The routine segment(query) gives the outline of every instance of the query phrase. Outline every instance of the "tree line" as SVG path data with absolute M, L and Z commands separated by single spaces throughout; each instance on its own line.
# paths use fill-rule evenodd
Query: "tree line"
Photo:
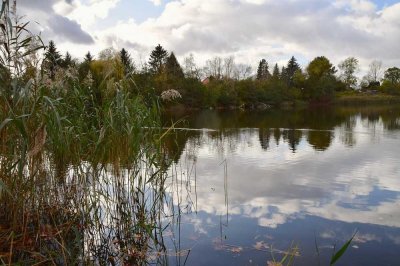
M 356 76 L 359 66 L 359 62 L 355 57 L 350 57 L 341 62 L 336 68 L 329 59 L 323 56 L 316 57 L 303 69 L 294 56 L 289 59 L 286 65 L 280 67 L 277 63 L 272 65 L 265 59 L 261 59 L 254 75 L 251 66 L 240 64 L 236 64 L 233 56 L 227 58 L 215 57 L 206 61 L 205 67 L 198 67 L 192 54 L 185 58 L 181 66 L 173 52 L 169 52 L 159 44 L 152 51 L 147 62 L 139 66 L 134 62 L 126 49 L 116 51 L 111 48 L 105 49 L 95 56 L 88 52 L 81 62 L 73 58 L 68 52 L 63 55 L 58 51 L 54 42 L 50 41 L 44 54 L 43 63 L 38 66 L 28 61 L 25 73 L 26 81 L 32 78 L 39 72 L 52 82 L 64 78 L 65 74 L 74 70 L 81 83 L 91 83 L 96 99 L 100 102 L 107 92 L 107 82 L 111 81 L 116 82 L 128 77 L 134 81 L 133 91 L 142 95 L 146 102 L 150 102 L 162 96 L 164 106 L 178 103 L 191 107 L 234 107 L 241 106 L 254 107 L 260 105 L 279 105 L 285 103 L 307 102 L 316 103 L 330 103 L 338 93 L 349 92 L 359 92 L 380 93 L 400 95 L 400 68 L 392 67 L 383 71 L 381 61 L 373 61 L 369 66 L 369 70 L 366 76 L 359 82 Z M 168 95 L 174 95 L 171 99 Z

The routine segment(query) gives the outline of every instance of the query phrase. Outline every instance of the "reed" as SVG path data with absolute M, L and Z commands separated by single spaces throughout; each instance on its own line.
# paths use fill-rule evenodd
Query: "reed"
M 103 82 L 97 88 L 87 79 L 79 81 L 76 69 L 71 68 L 66 71 L 57 71 L 55 79 L 50 81 L 43 73 L 37 72 L 34 78 L 26 79 L 25 62 L 42 48 L 38 37 L 30 34 L 18 19 L 7 19 L 16 16 L 15 2 L 3 1 L 0 17 L 8 27 L 2 27 L 4 44 L 1 48 L 0 133 L 0 209 L 5 210 L 0 213 L 0 262 L 4 264 L 25 264 L 46 263 L 60 265 L 88 264 L 113 265 L 125 263 L 136 265 L 145 264 L 149 259 L 158 260 L 160 256 L 148 256 L 152 253 L 163 254 L 161 218 L 166 198 L 164 184 L 167 169 L 170 162 L 165 155 L 162 144 L 164 131 L 160 128 L 159 109 L 156 100 L 150 106 L 145 104 L 141 95 L 131 88 L 136 86 L 130 75 L 117 80 L 105 74 Z

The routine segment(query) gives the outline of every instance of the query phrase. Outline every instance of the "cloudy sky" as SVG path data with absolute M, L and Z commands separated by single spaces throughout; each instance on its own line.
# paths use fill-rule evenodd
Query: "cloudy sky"
M 266 58 L 269 63 L 285 63 L 293 54 L 304 67 L 315 56 L 325 55 L 336 64 L 347 57 L 354 56 L 359 59 L 361 64 L 366 66 L 374 59 L 383 61 L 385 67 L 392 66 L 400 66 L 400 0 L 217 0 L 34 0 L 18 0 L 19 14 L 39 24 L 31 24 L 35 31 L 40 31 L 44 41 L 54 40 L 62 52 L 68 51 L 75 56 L 81 58 L 88 50 L 95 54 L 107 47 L 118 49 L 125 47 L 137 59 L 146 60 L 150 51 L 159 43 L 169 51 L 173 50 L 181 60 L 190 53 L 194 54 L 196 61 L 200 64 L 214 56 L 225 56 L 234 55 L 236 62 L 249 64 L 255 67 L 261 58 Z

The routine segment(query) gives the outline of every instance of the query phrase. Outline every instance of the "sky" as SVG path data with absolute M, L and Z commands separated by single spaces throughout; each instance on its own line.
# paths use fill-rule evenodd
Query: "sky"
M 32 31 L 40 33 L 44 41 L 54 40 L 61 53 L 68 51 L 77 58 L 82 58 L 89 50 L 93 55 L 106 48 L 112 47 L 118 50 L 125 47 L 136 61 L 146 62 L 152 49 L 159 43 L 169 51 L 174 51 L 181 63 L 191 52 L 199 66 L 214 56 L 234 56 L 236 62 L 252 65 L 255 69 L 260 59 L 265 58 L 271 65 L 275 63 L 285 64 L 293 54 L 304 68 L 314 57 L 323 55 L 327 57 L 336 65 L 349 56 L 359 59 L 362 70 L 367 68 L 371 61 L 378 60 L 383 62 L 384 67 L 400 66 L 400 0 L 219 0 L 33 0 L 18 0 L 18 13 L 33 22 L 31 26 Z

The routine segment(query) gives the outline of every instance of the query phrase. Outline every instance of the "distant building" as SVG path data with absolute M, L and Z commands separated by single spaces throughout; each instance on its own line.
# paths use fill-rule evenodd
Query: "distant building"
M 204 79 L 203 78 L 202 83 L 204 85 L 208 85 L 210 83 L 211 79 L 212 78 L 208 77 Z
M 206 77 L 206 78 L 202 80 L 202 84 L 205 85 L 207 85 L 214 80 L 215 80 L 215 77 L 213 76 L 208 76 L 210 77 Z

